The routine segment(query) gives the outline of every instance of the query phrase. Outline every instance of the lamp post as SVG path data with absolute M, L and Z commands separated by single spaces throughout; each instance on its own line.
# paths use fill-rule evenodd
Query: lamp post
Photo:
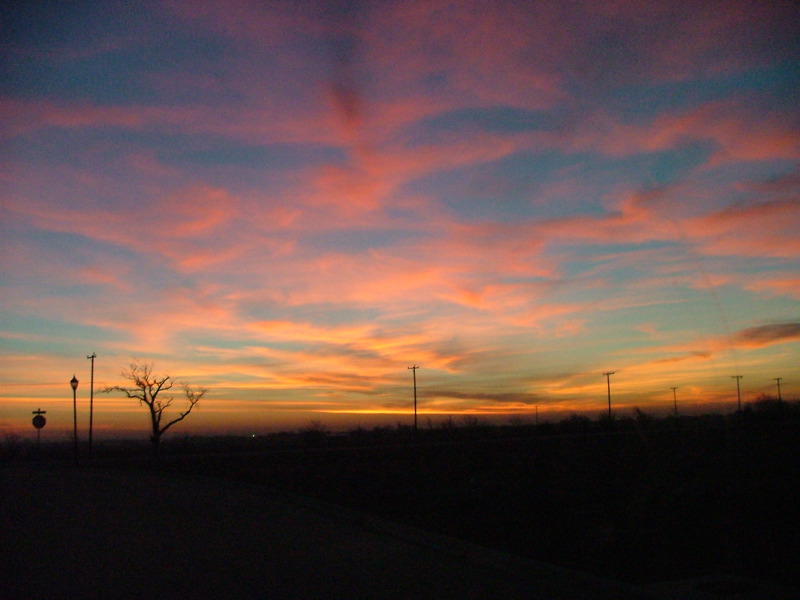
M 78 445 L 77 422 L 77 415 L 76 392 L 79 382 L 75 375 L 72 376 L 74 377 L 70 380 L 70 384 L 73 392 L 73 402 L 74 424 L 74 460 L 77 465 L 78 463 Z
M 670 388 L 673 392 L 674 410 L 674 415 L 677 419 L 678 415 L 678 411 L 676 393 L 677 387 L 672 387 Z

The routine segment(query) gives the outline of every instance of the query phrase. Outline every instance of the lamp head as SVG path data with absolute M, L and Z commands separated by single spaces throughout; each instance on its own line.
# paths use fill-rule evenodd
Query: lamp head
M 75 375 L 72 376 L 74 377 L 70 380 L 70 384 L 73 390 L 73 391 L 77 390 L 78 384 L 79 382 Z

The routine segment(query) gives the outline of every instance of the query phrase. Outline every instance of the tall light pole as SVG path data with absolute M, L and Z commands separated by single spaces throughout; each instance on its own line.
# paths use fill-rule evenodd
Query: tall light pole
M 612 416 L 611 407 L 611 403 L 610 380 L 610 376 L 616 373 L 614 372 L 606 372 L 602 374 L 607 378 L 608 400 L 608 416 L 610 421 Z
M 73 392 L 73 401 L 74 423 L 74 460 L 77 465 L 78 462 L 78 445 L 77 422 L 77 415 L 76 392 L 79 382 L 75 375 L 72 376 L 74 377 L 70 380 L 70 384 Z
M 92 354 L 86 357 L 86 358 L 91 360 L 91 368 L 90 391 L 90 404 L 89 427 L 89 454 L 91 457 L 92 451 L 92 443 L 93 421 L 93 391 L 94 369 L 94 360 L 96 357 L 96 353 L 93 352 Z
M 773 379 L 777 382 L 778 398 L 779 401 L 782 401 L 781 391 L 780 382 L 782 378 L 778 377 Z
M 678 412 L 676 394 L 677 387 L 672 387 L 670 388 L 673 392 L 674 408 L 674 415 L 677 419 L 678 415 Z
M 735 380 L 736 378 L 737 388 L 738 410 L 740 413 L 741 411 L 741 400 L 740 381 L 743 376 L 741 375 L 735 375 L 730 377 Z
M 414 434 L 417 435 L 417 399 L 416 376 L 416 371 L 419 367 L 417 364 L 407 368 L 412 370 L 413 378 L 414 400 Z

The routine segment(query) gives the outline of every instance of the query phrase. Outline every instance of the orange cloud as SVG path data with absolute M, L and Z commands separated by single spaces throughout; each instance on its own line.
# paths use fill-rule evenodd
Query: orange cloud
M 397 329 L 379 327 L 375 325 L 362 325 L 337 327 L 283 321 L 258 323 L 253 331 L 270 350 L 262 350 L 287 365 L 304 364 L 312 374 L 316 368 L 326 372 L 332 369 L 339 372 L 357 372 L 380 378 L 396 371 L 408 361 L 423 361 L 431 368 L 449 370 L 453 363 L 461 359 L 462 355 L 453 351 L 453 347 L 442 343 L 442 338 L 448 334 L 432 323 L 421 323 L 413 334 Z M 300 349 L 283 349 L 282 342 L 302 342 Z
M 672 371 L 674 366 L 680 365 L 680 369 L 686 374 L 690 370 L 701 371 L 709 361 L 723 360 L 723 356 L 740 350 L 744 351 L 761 348 L 777 344 L 792 343 L 800 339 L 800 323 L 786 322 L 749 327 L 730 334 L 713 337 L 684 344 L 666 345 L 655 345 L 639 353 L 646 355 L 662 355 L 662 357 L 640 361 L 632 360 L 625 370 L 638 372 L 649 378 L 654 378 L 656 374 L 667 368 Z

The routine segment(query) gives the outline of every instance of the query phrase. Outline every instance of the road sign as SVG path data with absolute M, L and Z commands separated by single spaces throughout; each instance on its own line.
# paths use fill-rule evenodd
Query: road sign
M 34 415 L 32 422 L 34 427 L 38 430 L 42 429 L 46 424 L 46 418 L 42 415 L 46 414 L 46 411 L 42 411 L 41 409 L 37 409 L 37 411 L 31 411 Z

